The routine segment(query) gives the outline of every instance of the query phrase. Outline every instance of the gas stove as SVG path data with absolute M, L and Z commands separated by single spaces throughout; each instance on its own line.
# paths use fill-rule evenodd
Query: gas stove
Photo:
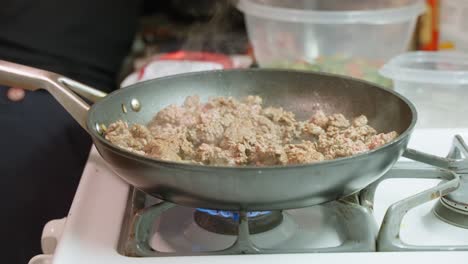
M 380 180 L 359 193 L 341 200 L 315 206 L 281 211 L 253 212 L 233 212 L 183 207 L 159 200 L 132 188 L 111 172 L 96 150 L 92 150 L 69 214 L 66 218 L 50 221 L 44 228 L 42 243 L 44 254 L 34 257 L 29 263 L 52 263 L 56 264 L 93 263 L 235 263 L 241 261 L 245 263 L 308 263 L 317 262 L 330 263 L 348 261 L 364 263 L 388 263 L 418 261 L 433 263 L 468 260 L 468 206 L 466 197 L 468 185 L 466 161 L 462 161 L 463 145 L 454 135 L 459 134 L 461 138 L 468 139 L 468 130 L 427 129 L 414 131 L 409 147 L 441 157 L 448 155 L 454 159 L 451 170 L 440 170 L 430 165 L 403 158 Z M 438 166 L 444 166 L 440 160 L 434 159 Z

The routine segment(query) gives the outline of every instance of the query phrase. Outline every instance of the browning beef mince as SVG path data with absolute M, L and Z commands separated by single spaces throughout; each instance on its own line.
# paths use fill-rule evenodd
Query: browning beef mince
M 266 107 L 262 105 L 262 97 L 250 96 L 240 100 L 229 97 L 219 97 L 211 99 L 205 103 L 201 103 L 198 96 L 191 96 L 186 98 L 182 106 L 170 105 L 158 112 L 147 125 L 129 124 L 120 120 L 109 125 L 105 133 L 105 139 L 122 148 L 138 154 L 165 160 L 209 165 L 228 166 L 255 165 L 259 166 L 309 163 L 349 156 L 374 149 L 391 141 L 397 137 L 397 132 L 379 133 L 369 125 L 366 116 L 362 115 L 349 120 L 339 113 L 327 116 L 321 111 L 316 112 L 309 120 L 300 121 L 296 119 L 294 113 L 287 111 L 280 107 Z

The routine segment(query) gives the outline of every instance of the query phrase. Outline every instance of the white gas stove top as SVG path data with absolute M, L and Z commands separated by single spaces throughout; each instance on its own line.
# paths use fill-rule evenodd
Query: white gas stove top
M 50 222 L 45 228 L 42 241 L 45 254 L 34 257 L 30 263 L 47 263 L 62 264 L 85 263 L 89 264 L 100 263 L 171 263 L 176 264 L 191 263 L 265 263 L 337 263 L 341 262 L 364 263 L 408 263 L 412 261 L 431 263 L 466 261 L 468 257 L 468 251 L 382 252 L 328 253 L 265 254 L 203 256 L 176 256 L 130 257 L 123 255 L 119 248 L 129 195 L 132 188 L 111 172 L 94 148 L 93 148 L 68 216 L 64 219 Z M 468 246 L 468 229 L 454 226 L 440 220 L 432 212 L 436 199 L 410 210 L 401 223 L 400 236 L 401 240 L 411 245 L 442 246 L 461 245 Z M 236 240 L 225 235 L 209 234 L 191 222 L 193 209 L 184 208 L 173 217 L 173 221 L 167 220 L 163 223 L 158 223 L 159 231 L 154 234 L 150 244 L 158 251 L 172 251 L 177 244 L 181 249 L 193 248 L 197 246 L 190 244 L 217 245 L 220 249 Z M 312 244 L 326 241 L 333 246 L 339 245 L 343 240 L 335 230 L 320 227 L 328 219 L 323 219 L 311 212 L 307 217 L 310 221 L 301 220 L 301 214 L 308 214 L 299 210 L 290 211 L 279 227 L 251 240 L 275 244 L 272 232 L 280 233 L 284 245 L 300 243 L 301 236 L 297 236 L 298 225 L 305 230 L 315 237 Z M 394 203 L 438 184 L 439 180 L 413 179 L 390 179 L 383 182 L 377 187 L 373 212 L 377 225 L 381 225 L 385 212 Z M 468 129 L 459 130 L 443 129 L 415 130 L 408 147 L 439 156 L 446 156 L 452 143 L 453 135 L 458 134 L 468 141 Z M 402 157 L 397 165 L 409 161 Z M 185 214 L 189 217 L 185 220 L 178 217 Z M 304 238 L 306 231 L 301 231 Z M 329 221 L 340 221 L 336 218 Z M 232 240 L 224 240 L 223 236 Z M 55 238 L 58 242 L 55 247 Z

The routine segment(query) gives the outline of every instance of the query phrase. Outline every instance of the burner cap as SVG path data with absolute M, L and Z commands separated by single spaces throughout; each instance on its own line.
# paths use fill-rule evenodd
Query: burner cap
M 468 228 L 468 177 L 462 176 L 461 179 L 460 186 L 458 189 L 443 197 L 438 201 L 434 208 L 434 212 L 437 217 L 446 222 L 450 224 L 458 226 L 464 228 Z
M 237 217 L 228 217 L 221 215 L 214 215 L 200 210 L 196 210 L 194 214 L 194 219 L 198 226 L 208 231 L 215 233 L 229 235 L 237 235 L 239 223 Z M 249 214 L 252 216 L 248 217 L 249 230 L 250 234 L 256 234 L 270 230 L 277 226 L 281 223 L 283 219 L 283 214 L 279 211 L 272 211 L 265 214 Z
M 459 209 L 463 210 L 468 211 L 468 175 L 460 175 L 460 184 L 459 188 L 452 192 L 444 196 L 447 200 L 454 203 L 453 206 Z

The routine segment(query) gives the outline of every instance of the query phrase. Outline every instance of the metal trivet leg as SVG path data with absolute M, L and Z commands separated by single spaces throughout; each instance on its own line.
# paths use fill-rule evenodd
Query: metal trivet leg
M 177 205 L 167 202 L 163 202 L 140 210 L 136 214 L 130 224 L 131 228 L 130 233 L 130 238 L 132 238 L 129 243 L 127 247 L 127 255 L 132 256 L 154 256 L 156 252 L 151 247 L 149 244 L 153 231 L 154 220 L 159 218 L 162 213 Z
M 399 236 L 402 219 L 406 213 L 417 206 L 440 197 L 449 193 L 458 187 L 459 182 L 459 178 L 457 174 L 448 172 L 448 173 L 436 178 L 446 179 L 447 181 L 432 188 L 419 193 L 411 197 L 402 200 L 392 205 L 387 211 L 384 217 L 377 241 L 377 247 L 379 251 L 409 251 L 448 250 L 468 250 L 468 246 L 462 246 L 455 248 L 452 246 L 425 246 L 411 245 L 403 242 Z M 433 178 L 431 177 L 423 177 L 426 178 Z
M 436 186 L 393 204 L 389 208 L 386 213 L 382 222 L 377 241 L 377 247 L 378 251 L 428 251 L 457 250 L 468 250 L 468 246 L 464 245 L 456 246 L 425 246 L 411 245 L 403 242 L 400 238 L 400 228 L 404 215 L 410 210 L 417 206 L 432 200 L 437 199 L 450 193 L 458 188 L 460 181 L 459 175 L 453 171 L 464 171 L 467 164 L 459 160 L 442 158 L 426 154 L 412 150 L 408 150 L 405 154 L 406 157 L 423 162 L 428 164 L 423 164 L 411 162 L 398 164 L 378 181 L 374 183 L 361 192 L 361 203 L 372 208 L 373 206 L 374 194 L 379 183 L 386 179 L 395 178 L 412 178 L 441 179 L 445 181 Z M 435 167 L 440 167 L 451 170 L 442 170 Z
M 257 248 L 251 240 L 250 241 L 250 236 L 248 220 L 247 214 L 244 210 L 239 213 L 239 222 L 238 235 L 236 240 L 234 244 L 228 248 L 224 250 L 217 251 L 208 253 L 211 255 L 211 253 L 224 254 L 240 254 L 238 253 L 246 254 L 250 254 L 259 253 L 262 251 L 258 247 Z
M 336 252 L 371 252 L 376 251 L 376 240 L 378 228 L 374 218 L 370 209 L 353 202 L 345 201 L 334 201 L 327 204 L 328 207 L 344 222 L 341 230 L 346 239 L 341 245 L 334 247 L 314 249 L 310 249 L 304 252 L 313 253 Z M 298 252 L 293 250 L 285 253 Z

